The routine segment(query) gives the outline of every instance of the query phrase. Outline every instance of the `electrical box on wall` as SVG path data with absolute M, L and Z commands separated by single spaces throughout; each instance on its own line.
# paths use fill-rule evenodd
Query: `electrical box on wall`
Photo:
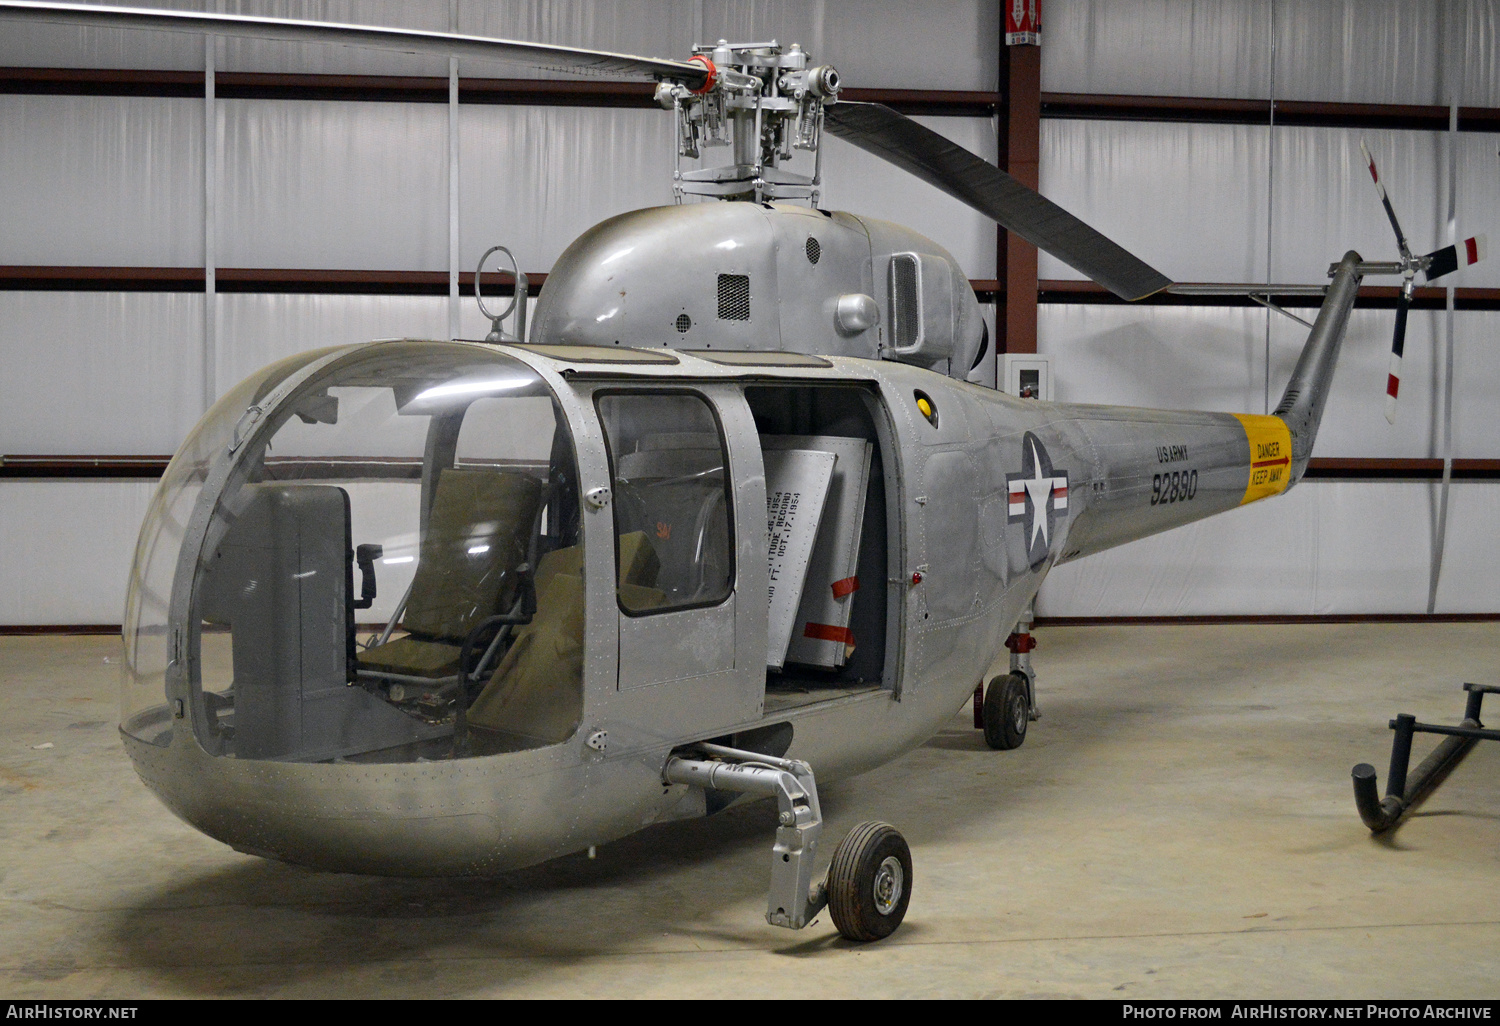
M 1050 402 L 1053 398 L 1052 357 L 1032 354 L 1005 354 L 1002 387 L 1005 392 L 1023 398 L 1034 398 Z

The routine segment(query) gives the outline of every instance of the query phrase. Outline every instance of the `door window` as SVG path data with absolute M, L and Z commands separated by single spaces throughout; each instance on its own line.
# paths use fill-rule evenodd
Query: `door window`
M 596 401 L 608 442 L 613 482 L 619 605 L 626 614 L 639 615 L 720 603 L 732 591 L 733 567 L 726 450 L 720 425 L 709 404 L 696 393 L 604 393 Z

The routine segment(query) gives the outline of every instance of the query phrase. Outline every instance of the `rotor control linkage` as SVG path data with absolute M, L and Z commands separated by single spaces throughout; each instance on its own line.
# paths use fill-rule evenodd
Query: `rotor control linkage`
M 692 747 L 711 759 L 669 756 L 663 771 L 663 781 L 708 789 L 777 797 L 779 814 L 766 919 L 772 925 L 801 930 L 829 903 L 825 880 L 813 881 L 813 869 L 823 825 L 812 768 L 805 762 L 783 759 L 708 743 L 699 743 Z
M 1500 740 L 1500 731 L 1484 729 L 1480 720 L 1481 704 L 1485 693 L 1500 693 L 1500 686 L 1466 683 L 1463 687 L 1468 694 L 1463 722 L 1457 727 L 1419 723 L 1411 714 L 1400 714 L 1388 724 L 1394 732 L 1385 799 L 1378 798 L 1376 769 L 1368 763 L 1358 764 L 1351 770 L 1356 803 L 1361 819 L 1372 832 L 1381 833 L 1394 827 L 1404 815 L 1425 800 L 1459 764 L 1479 740 Z M 1413 738 L 1416 733 L 1431 733 L 1446 736 L 1418 767 L 1413 777 L 1407 778 Z

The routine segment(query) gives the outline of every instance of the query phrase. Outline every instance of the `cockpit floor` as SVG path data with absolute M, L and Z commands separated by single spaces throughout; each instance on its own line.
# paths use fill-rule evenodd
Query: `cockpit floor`
M 766 714 L 802 707 L 855 695 L 883 691 L 879 684 L 861 683 L 845 685 L 831 684 L 819 681 L 801 681 L 782 678 L 767 684 L 764 706 Z

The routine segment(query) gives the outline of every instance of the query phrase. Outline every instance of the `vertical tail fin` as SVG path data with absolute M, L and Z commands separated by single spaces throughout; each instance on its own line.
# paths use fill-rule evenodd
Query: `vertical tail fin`
M 1291 484 L 1297 483 L 1305 471 L 1325 407 L 1338 354 L 1347 329 L 1348 317 L 1356 298 L 1361 279 L 1359 254 L 1351 250 L 1341 260 L 1318 316 L 1280 402 L 1273 413 L 1287 424 L 1292 440 Z

